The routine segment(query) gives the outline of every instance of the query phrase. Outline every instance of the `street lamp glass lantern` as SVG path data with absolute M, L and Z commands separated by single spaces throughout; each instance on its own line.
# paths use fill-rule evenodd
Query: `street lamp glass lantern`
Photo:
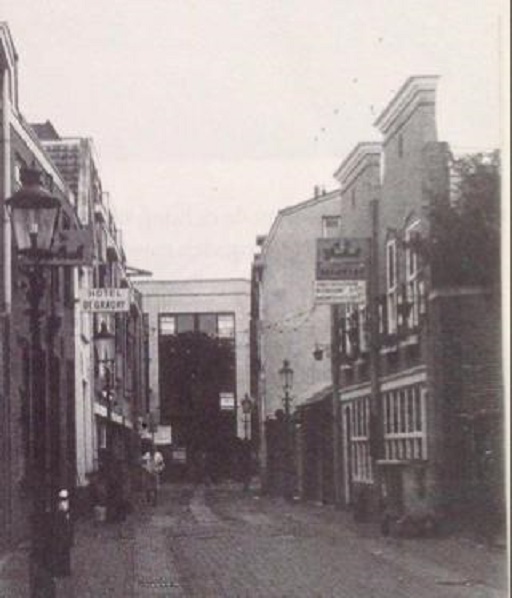
M 106 323 L 102 321 L 100 330 L 94 337 L 94 344 L 97 351 L 99 362 L 113 362 L 115 355 L 115 336 L 108 331 Z
M 293 378 L 294 372 L 290 365 L 288 360 L 284 360 L 282 368 L 278 371 L 281 379 L 282 386 L 285 392 L 291 390 L 293 386 Z
M 22 187 L 5 202 L 10 213 L 16 245 L 19 253 L 46 253 L 51 249 L 61 206 L 61 201 L 46 190 L 40 183 L 40 171 L 33 169 L 24 169 L 21 173 Z

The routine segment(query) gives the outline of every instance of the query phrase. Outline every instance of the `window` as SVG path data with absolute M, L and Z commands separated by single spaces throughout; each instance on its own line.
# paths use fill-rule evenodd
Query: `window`
M 15 183 L 18 188 L 22 186 L 21 179 L 21 170 L 25 167 L 25 163 L 21 157 L 17 156 L 16 155 L 14 166 L 14 179 Z
M 383 294 L 378 297 L 378 314 L 379 334 L 384 337 L 388 331 L 387 305 L 387 295 Z
M 397 267 L 396 241 L 395 239 L 388 241 L 386 248 L 387 261 L 387 306 L 388 328 L 388 332 L 392 334 L 397 331 Z
M 189 314 L 161 314 L 159 320 L 159 334 L 165 336 L 194 332 L 198 332 L 206 334 L 212 337 L 228 339 L 234 339 L 235 335 L 235 319 L 233 314 L 218 314 L 210 313 L 202 314 L 193 313 Z
M 345 316 L 343 324 L 344 341 L 343 345 L 347 356 L 352 359 L 356 359 L 359 355 L 360 346 L 359 315 L 357 306 L 347 305 L 345 309 Z
M 406 263 L 406 298 L 409 307 L 406 324 L 410 328 L 416 327 L 419 323 L 419 314 L 424 312 L 424 303 L 423 299 L 424 291 L 424 285 L 420 277 L 419 259 L 417 251 L 412 242 L 418 234 L 419 225 L 419 221 L 416 221 L 407 228 L 405 233 L 406 249 L 405 259 Z
M 388 290 L 393 289 L 396 285 L 396 242 L 393 240 L 388 242 L 387 249 L 387 274 Z
M 369 350 L 369 341 L 368 318 L 368 314 L 366 305 L 362 305 L 358 307 L 358 313 L 359 341 L 359 347 L 361 352 L 364 353 Z
M 217 333 L 217 318 L 215 314 L 199 314 L 198 319 L 198 327 L 199 331 L 210 336 L 215 337 Z
M 425 399 L 426 391 L 423 386 L 417 384 L 400 389 L 384 392 L 382 397 L 384 421 L 384 441 L 385 459 L 391 461 L 426 459 L 427 455 L 426 438 L 425 407 Z
M 369 433 L 370 401 L 370 397 L 363 397 L 352 401 L 348 407 L 351 433 L 349 438 L 350 446 L 350 467 L 352 474 L 352 479 L 357 482 L 373 482 L 373 476 L 370 452 Z
M 159 329 L 160 335 L 174 335 L 176 332 L 176 320 L 174 316 L 169 316 L 161 315 L 159 321 Z
M 189 332 L 193 332 L 195 329 L 195 319 L 193 314 L 181 314 L 176 317 L 176 333 L 179 334 Z
M 107 284 L 107 265 L 103 263 L 99 263 L 97 267 L 96 274 L 95 272 L 97 279 L 97 286 L 100 288 L 106 288 Z
M 337 238 L 341 236 L 341 216 L 323 216 L 322 219 L 322 232 L 323 238 Z
M 217 320 L 218 328 L 218 337 L 221 338 L 234 339 L 235 335 L 235 322 L 233 314 L 227 314 L 225 315 L 219 315 Z

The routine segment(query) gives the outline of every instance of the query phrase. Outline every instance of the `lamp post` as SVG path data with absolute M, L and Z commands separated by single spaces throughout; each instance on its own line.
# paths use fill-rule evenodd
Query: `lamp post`
M 244 424 L 244 440 L 242 446 L 242 470 L 244 491 L 247 492 L 249 489 L 252 472 L 252 449 L 249 434 L 249 428 L 250 416 L 252 409 L 252 402 L 247 392 L 241 402 Z
M 291 397 L 290 393 L 293 386 L 293 378 L 294 372 L 290 365 L 288 360 L 285 359 L 282 366 L 279 371 L 279 375 L 281 379 L 282 386 L 284 393 L 283 401 L 285 414 L 285 459 L 284 482 L 284 497 L 290 500 L 292 496 L 291 477 L 292 473 L 291 462 L 291 448 L 290 409 Z
M 252 402 L 248 394 L 245 394 L 244 398 L 241 402 L 242 409 L 244 422 L 244 438 L 246 441 L 249 440 L 249 420 L 252 409 Z
M 96 349 L 98 364 L 103 365 L 104 383 L 103 391 L 106 401 L 107 419 L 105 437 L 106 470 L 107 498 L 106 496 L 107 519 L 111 520 L 113 517 L 113 497 L 116 490 L 113 485 L 113 457 L 112 434 L 111 426 L 112 420 L 112 383 L 113 367 L 115 359 L 115 336 L 108 331 L 106 323 L 102 321 L 99 332 L 94 335 L 94 344 Z
M 27 471 L 31 491 L 32 509 L 30 520 L 31 541 L 30 560 L 30 597 L 55 597 L 55 584 L 53 576 L 53 549 L 52 540 L 56 530 L 54 526 L 58 499 L 55 489 L 58 484 L 58 466 L 55 462 L 54 451 L 49 450 L 52 437 L 48 429 L 48 413 L 44 380 L 46 373 L 44 352 L 42 344 L 41 319 L 45 312 L 40 309 L 46 286 L 43 259 L 51 256 L 51 250 L 61 205 L 61 201 L 40 185 L 40 171 L 33 169 L 24 169 L 20 172 L 22 187 L 5 202 L 9 212 L 18 254 L 25 258 L 26 265 L 19 271 L 27 277 L 28 285 L 26 296 L 29 307 L 30 352 L 28 390 L 29 412 L 28 436 L 29 440 Z

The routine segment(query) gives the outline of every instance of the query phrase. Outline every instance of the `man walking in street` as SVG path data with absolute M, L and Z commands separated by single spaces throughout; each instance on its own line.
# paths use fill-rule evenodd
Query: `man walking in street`
M 159 485 L 160 482 L 159 477 L 165 466 L 162 454 L 151 445 L 148 451 L 142 456 L 142 464 L 144 476 L 144 485 L 147 502 L 156 507 Z

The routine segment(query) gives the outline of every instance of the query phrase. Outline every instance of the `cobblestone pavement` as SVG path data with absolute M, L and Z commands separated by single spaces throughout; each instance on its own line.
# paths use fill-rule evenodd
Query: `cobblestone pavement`
M 98 525 L 89 521 L 78 524 L 73 552 L 73 576 L 58 582 L 58 598 L 147 598 L 160 597 L 183 598 L 321 597 L 372 598 L 501 598 L 506 596 L 506 553 L 459 537 L 407 540 L 382 537 L 372 524 L 356 524 L 348 513 L 331 508 L 299 503 L 289 504 L 277 499 L 259 498 L 255 493 L 244 493 L 238 485 L 208 486 L 163 485 L 157 507 L 140 507 L 124 524 Z M 18 598 L 25 596 L 23 557 L 26 551 L 21 550 L 0 561 L 0 598 Z
M 299 504 L 290 505 L 278 500 L 259 499 L 245 495 L 239 489 L 198 487 L 192 492 L 189 506 L 182 498 L 178 509 L 175 501 L 170 501 L 166 511 L 173 516 L 173 523 L 165 530 L 168 552 L 176 565 L 177 581 L 189 597 L 326 597 L 369 598 L 373 597 L 442 598 L 476 598 L 505 596 L 505 555 L 461 538 L 402 540 L 381 537 L 374 526 L 355 524 L 347 513 L 330 508 Z

